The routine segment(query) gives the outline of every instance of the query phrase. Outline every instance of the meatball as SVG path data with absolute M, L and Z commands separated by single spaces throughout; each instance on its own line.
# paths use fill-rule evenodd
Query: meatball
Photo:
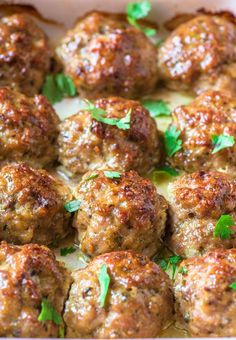
M 42 86 L 45 76 L 50 70 L 53 54 L 47 37 L 43 31 L 39 28 L 29 16 L 25 14 L 16 14 L 10 16 L 4 17 L 0 19 L 0 57 L 0 87 L 8 86 L 27 95 L 32 96 L 37 93 L 38 93 Z
M 55 146 L 58 133 L 58 129 L 59 119 L 54 110 L 44 96 L 37 95 L 33 98 L 27 97 L 24 95 L 6 88 L 0 88 L 0 162 L 5 160 L 18 161 L 23 161 L 35 167 L 43 167 L 55 161 L 57 157 L 56 144 Z
M 64 204 L 73 198 L 68 188 L 61 182 L 55 179 L 44 170 L 38 170 L 31 168 L 25 164 L 9 164 L 1 168 L 0 173 L 0 240 L 4 240 L 18 244 L 23 244 L 33 242 L 41 244 L 49 244 L 66 236 L 69 232 L 70 214 L 64 208 Z
M 75 190 L 74 195 L 78 200 L 82 202 L 80 208 L 74 218 L 74 226 L 78 231 L 78 236 L 82 251 L 91 256 L 93 256 L 116 250 L 125 250 L 130 249 L 151 256 L 157 253 L 160 249 L 162 245 L 162 237 L 164 233 L 167 216 L 167 211 L 168 205 L 164 197 L 158 194 L 154 185 L 147 179 L 141 178 L 135 171 L 131 171 L 120 174 L 120 178 L 112 179 L 106 177 L 106 171 L 90 172 L 84 175 L 83 179 Z
M 78 113 L 64 120 L 59 126 L 60 131 L 58 140 L 59 148 L 59 160 L 64 166 L 73 175 L 83 174 L 87 171 L 97 169 L 104 166 L 120 170 L 136 170 L 140 173 L 145 173 L 161 160 L 160 134 L 157 129 L 155 121 L 150 115 L 148 111 L 137 101 L 128 100 L 117 97 L 110 97 L 96 100 L 94 104 L 96 107 L 105 111 L 108 118 L 122 119 L 130 113 L 130 128 L 126 130 L 121 129 L 115 126 L 106 124 L 92 118 L 91 111 L 82 110 Z
M 38 318 L 40 314 L 43 298 L 47 300 L 58 314 L 62 315 L 64 305 L 68 292 L 71 281 L 69 274 L 62 264 L 56 261 L 54 254 L 46 247 L 33 244 L 22 246 L 17 246 L 9 245 L 5 242 L 0 243 L 0 337 L 33 337 L 43 338 L 50 337 L 58 337 L 59 326 L 52 321 L 39 321 Z
M 101 255 L 93 259 L 87 267 L 76 271 L 72 274 L 74 281 L 70 291 L 69 298 L 66 303 L 64 317 L 67 327 L 67 337 L 96 338 L 149 338 L 154 337 L 159 334 L 168 321 L 172 317 L 173 307 L 173 299 L 168 276 L 163 272 L 159 266 L 149 260 L 146 256 L 140 255 L 127 251 L 121 251 Z M 102 266 L 105 266 L 110 278 L 110 283 L 106 297 L 104 306 L 102 307 L 99 300 L 101 291 L 99 280 Z
M 229 96 L 225 93 L 217 91 L 207 91 L 198 97 L 186 106 L 180 106 L 175 109 L 173 113 L 173 121 L 172 125 L 181 133 L 179 137 L 182 141 L 182 148 L 169 159 L 172 166 L 182 169 L 188 172 L 192 172 L 198 170 L 207 169 L 223 170 L 236 175 L 236 144 L 231 147 L 225 148 L 213 154 L 214 146 L 212 139 L 214 135 L 219 136 L 221 135 L 232 136 L 236 139 L 236 97 Z
M 59 58 L 63 64 L 65 73 L 71 77 L 80 95 L 92 98 L 96 98 L 100 96 L 117 95 L 129 98 L 135 98 L 153 91 L 158 80 L 157 67 L 157 52 L 156 48 L 145 35 L 144 33 L 128 24 L 124 16 L 93 11 L 87 14 L 86 16 L 79 20 L 75 27 L 66 34 L 57 50 Z
M 234 226 L 233 233 L 229 239 L 222 239 L 213 235 L 217 221 L 223 215 L 230 215 L 236 222 L 236 180 L 229 175 L 221 172 L 211 171 L 207 172 L 201 171 L 191 174 L 184 175 L 169 185 L 169 194 L 171 210 L 171 225 L 169 239 L 169 246 L 174 252 L 185 257 L 195 256 L 206 252 L 206 251 L 218 248 L 229 248 L 236 247 L 236 230 Z
M 177 276 L 174 288 L 177 308 L 178 312 L 184 320 L 188 329 L 193 336 L 200 337 L 229 337 L 236 336 L 236 290 L 232 288 L 232 283 L 236 283 L 236 249 L 227 250 L 221 249 L 209 252 L 202 257 L 187 259 L 181 263 L 180 272 Z
M 213 15 L 200 15 L 187 22 L 182 24 L 173 31 L 160 48 L 158 59 L 160 74 L 161 78 L 166 82 L 167 87 L 176 90 L 190 90 L 198 94 L 205 90 L 212 89 L 230 91 L 228 92 L 235 95 L 236 87 L 236 25 L 224 17 Z

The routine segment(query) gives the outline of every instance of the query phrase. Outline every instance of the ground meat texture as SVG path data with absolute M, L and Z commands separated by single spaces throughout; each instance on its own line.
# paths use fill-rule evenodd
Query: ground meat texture
M 172 166 L 191 172 L 202 169 L 206 170 L 210 169 L 223 170 L 236 175 L 236 144 L 232 147 L 225 148 L 213 154 L 214 146 L 212 140 L 212 135 L 227 135 L 232 136 L 236 139 L 236 98 L 229 96 L 225 93 L 217 91 L 207 91 L 198 97 L 186 106 L 180 106 L 175 109 L 173 113 L 173 121 L 172 126 L 181 132 L 179 137 L 182 141 L 182 148 L 172 156 L 169 160 Z
M 64 66 L 65 73 L 70 76 L 73 80 L 77 89 L 82 96 L 93 98 L 101 96 L 118 95 L 129 98 L 137 98 L 154 90 L 158 78 L 157 71 L 157 49 L 141 31 L 128 24 L 124 16 L 98 12 L 90 12 L 86 16 L 79 20 L 75 27 L 66 34 L 57 50 L 58 55 Z
M 26 164 L 11 164 L 3 167 L 0 171 L 0 240 L 5 240 L 17 244 L 24 244 L 33 242 L 41 244 L 49 244 L 64 237 L 69 233 L 70 215 L 64 208 L 64 204 L 73 198 L 68 188 L 61 182 L 50 175 L 44 170 L 36 170 L 27 166 Z
M 66 303 L 64 318 L 67 325 L 67 337 L 94 338 L 149 338 L 157 336 L 169 320 L 173 315 L 173 299 L 169 279 L 159 266 L 149 260 L 146 256 L 140 255 L 127 251 L 121 251 L 105 254 L 97 257 L 85 268 L 74 272 L 73 275 L 74 282 L 70 291 L 69 298 Z M 102 265 L 105 265 L 111 281 L 107 293 L 104 307 L 101 307 L 99 299 L 101 290 L 98 278 Z
M 169 192 L 171 211 L 171 225 L 169 239 L 169 247 L 177 254 L 187 257 L 199 255 L 213 249 L 220 248 L 231 248 L 236 247 L 236 228 L 232 227 L 233 233 L 229 239 L 222 240 L 220 237 L 214 237 L 213 233 L 217 222 L 221 215 L 230 215 L 236 222 L 236 180 L 229 175 L 221 172 L 211 171 L 207 172 L 202 171 L 191 174 L 184 175 L 169 185 Z
M 45 77 L 50 70 L 53 54 L 49 44 L 48 39 L 45 34 L 27 14 L 17 14 L 1 18 L 0 23 L 0 87 L 8 86 L 27 95 L 32 96 L 40 91 Z
M 56 141 L 58 133 L 58 129 L 59 119 L 54 110 L 44 96 L 37 95 L 33 98 L 27 97 L 24 95 L 6 88 L 2 88 L 0 91 L 0 162 L 5 161 L 22 161 L 26 162 L 34 167 L 43 167 L 52 163 L 57 159 L 57 152 Z
M 177 90 L 183 89 L 192 91 L 198 94 L 209 89 L 213 89 L 229 91 L 231 94 L 235 94 L 236 88 L 236 26 L 225 17 L 206 15 L 200 15 L 195 18 L 182 24 L 174 30 L 162 45 L 159 51 L 159 68 L 161 77 L 169 88 Z
M 236 290 L 230 287 L 233 282 L 236 282 L 236 249 L 227 250 L 221 249 L 209 252 L 202 257 L 188 259 L 182 262 L 180 269 L 184 273 L 178 273 L 175 283 L 175 294 L 177 310 L 180 318 L 184 319 L 186 326 L 192 335 L 198 337 L 229 337 L 236 336 Z
M 154 185 L 147 179 L 141 178 L 135 171 L 131 171 L 121 174 L 120 179 L 110 179 L 105 176 L 104 171 L 98 171 L 85 174 L 83 179 L 75 190 L 73 195 L 82 203 L 74 218 L 74 226 L 78 232 L 78 237 L 82 251 L 91 256 L 93 256 L 116 250 L 125 250 L 130 249 L 151 256 L 157 253 L 160 249 L 162 245 L 162 238 L 165 228 L 168 204 L 164 198 L 158 194 Z M 97 178 L 93 178 L 96 174 Z
M 43 299 L 47 299 L 60 316 L 62 314 L 64 305 L 71 282 L 71 279 L 69 274 L 62 264 L 56 261 L 54 254 L 46 247 L 33 244 L 22 246 L 17 246 L 9 245 L 5 242 L 0 243 L 0 337 L 15 337 L 36 338 L 57 337 L 59 332 L 59 326 L 52 321 L 39 321 L 38 318 L 41 311 L 41 303 Z
M 128 100 L 117 97 L 111 97 L 104 99 L 95 100 L 95 106 L 104 110 L 109 118 L 124 118 L 129 112 L 131 113 L 130 124 L 130 128 L 126 130 L 119 129 L 118 127 L 106 124 L 93 119 L 89 111 L 82 111 L 68 118 L 61 123 L 59 127 L 60 131 L 58 140 L 59 148 L 59 160 L 72 175 L 82 174 L 90 170 L 98 169 L 103 166 L 123 170 L 136 170 L 140 173 L 145 173 L 160 161 L 161 156 L 160 135 L 157 129 L 155 121 L 150 115 L 148 111 L 137 101 Z

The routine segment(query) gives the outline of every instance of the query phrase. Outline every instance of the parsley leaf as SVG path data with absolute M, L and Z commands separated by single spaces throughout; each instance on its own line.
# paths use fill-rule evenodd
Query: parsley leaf
M 127 19 L 130 24 L 138 29 L 143 31 L 148 37 L 154 36 L 156 34 L 156 30 L 152 28 L 148 27 L 142 27 L 138 24 L 137 20 L 147 17 L 151 10 L 151 5 L 149 1 L 145 0 L 144 1 L 138 2 L 134 2 L 128 3 L 127 8 Z
M 123 130 L 127 130 L 130 128 L 131 110 L 129 110 L 125 117 L 121 118 L 122 119 L 116 118 L 107 118 L 106 115 L 106 111 L 100 108 L 95 107 L 95 105 L 91 102 L 87 100 L 85 100 L 85 103 L 88 105 L 83 109 L 90 112 L 93 119 L 94 119 L 105 124 L 112 125 L 118 127 L 118 128 Z
M 100 307 L 104 307 L 106 298 L 108 292 L 110 281 L 110 277 L 107 271 L 107 268 L 105 264 L 103 264 L 100 269 L 100 271 L 98 277 L 100 286 L 100 290 L 101 290 L 99 299 L 100 301 Z
M 214 146 L 214 148 L 212 152 L 212 154 L 214 154 L 221 150 L 225 148 L 231 147 L 235 144 L 235 140 L 233 136 L 225 135 L 212 135 L 211 139 Z
M 98 174 L 97 173 L 93 173 L 89 175 L 85 180 L 86 181 L 90 181 L 88 180 L 94 179 L 98 177 Z
M 121 177 L 121 173 L 120 172 L 112 171 L 104 171 L 105 178 L 106 177 L 110 179 L 117 179 Z
M 62 323 L 62 319 L 61 317 L 48 300 L 49 299 L 43 298 L 41 304 L 41 311 L 38 317 L 38 320 L 42 322 L 47 321 L 52 321 L 57 325 L 63 324 Z
M 59 328 L 59 338 L 65 338 L 65 330 L 64 326 L 61 325 Z
M 165 150 L 168 157 L 171 157 L 178 151 L 182 148 L 182 140 L 178 138 L 181 132 L 177 130 L 175 126 L 171 126 L 165 131 L 164 140 Z
M 60 73 L 61 74 L 52 75 L 48 75 L 45 80 L 44 85 L 43 83 L 42 94 L 53 104 L 57 103 L 55 102 L 59 102 L 64 98 L 62 97 L 68 96 L 72 97 L 76 95 L 76 90 L 72 79 L 64 74 Z
M 173 256 L 171 256 L 167 259 L 157 259 L 155 262 L 159 264 L 163 270 L 163 271 L 167 271 L 167 270 L 171 269 L 172 273 L 172 279 L 174 279 L 179 262 L 182 260 L 181 256 L 175 255 Z
M 142 101 L 143 106 L 149 111 L 151 116 L 155 118 L 156 117 L 163 116 L 167 116 L 171 115 L 171 111 L 166 102 L 162 100 L 159 100 L 147 99 Z
M 180 266 L 179 273 L 180 273 L 184 275 L 186 275 L 188 272 L 187 268 L 183 266 L 181 268 Z
M 75 252 L 76 251 L 76 247 L 75 249 L 72 245 L 71 247 L 67 247 L 63 248 L 60 249 L 60 255 L 63 256 L 68 256 L 66 255 L 71 254 Z
M 213 235 L 215 236 L 213 237 L 220 237 L 222 240 L 229 239 L 233 232 L 230 228 L 230 227 L 234 225 L 234 221 L 232 217 L 229 215 L 221 215 L 216 224 Z
M 177 177 L 179 174 L 179 172 L 175 169 L 169 166 L 165 165 L 161 167 L 157 169 L 156 169 L 151 173 L 151 177 L 154 182 L 158 180 L 159 175 L 165 175 L 173 177 Z
M 81 201 L 77 200 L 73 200 L 69 202 L 67 202 L 64 206 L 64 208 L 69 212 L 73 212 L 77 211 L 80 207 L 81 205 Z
M 236 282 L 233 282 L 232 285 L 231 283 L 229 287 L 233 289 L 234 290 L 236 290 Z

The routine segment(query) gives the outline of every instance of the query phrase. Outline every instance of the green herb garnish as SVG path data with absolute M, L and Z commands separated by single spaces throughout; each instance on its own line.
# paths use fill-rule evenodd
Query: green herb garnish
M 145 0 L 144 1 L 138 2 L 132 2 L 128 3 L 127 8 L 127 19 L 130 24 L 138 29 L 142 31 L 149 37 L 154 36 L 156 33 L 156 29 L 154 29 L 150 27 L 143 27 L 136 21 L 142 19 L 148 16 L 151 10 L 151 5 L 149 1 Z
M 223 149 L 226 148 L 234 146 L 235 142 L 235 140 L 233 136 L 225 135 L 212 135 L 211 139 L 214 146 L 214 148 L 212 152 L 212 154 L 214 154 Z
M 106 177 L 110 179 L 119 179 L 121 177 L 121 173 L 120 172 L 112 171 L 104 171 L 105 178 Z
M 100 307 L 104 307 L 105 303 L 109 288 L 110 281 L 110 277 L 107 271 L 107 268 L 105 264 L 103 264 L 100 269 L 100 271 L 98 276 L 100 287 L 100 295 L 99 299 L 100 303 Z
M 234 221 L 232 217 L 229 215 L 221 215 L 217 222 L 213 233 L 214 237 L 218 237 L 222 239 L 222 240 L 229 239 L 233 232 L 230 228 L 230 227 L 234 225 Z
M 157 181 L 160 174 L 161 175 L 165 175 L 173 177 L 177 177 L 179 174 L 179 172 L 175 169 L 169 166 L 166 165 L 161 167 L 157 169 L 156 169 L 151 173 L 151 177 L 153 181 Z
M 75 252 L 76 251 L 76 247 L 75 249 L 72 245 L 71 247 L 67 247 L 63 248 L 60 249 L 60 255 L 63 256 L 68 256 L 66 255 L 71 254 Z
M 65 338 L 65 330 L 64 326 L 60 325 L 59 330 L 59 338 Z
M 171 111 L 166 102 L 162 100 L 159 99 L 159 100 L 146 99 L 142 101 L 143 106 L 149 111 L 151 116 L 155 118 L 156 117 L 163 116 L 167 116 L 171 115 Z
M 231 283 L 229 287 L 233 289 L 234 290 L 236 290 L 236 282 L 233 282 L 232 285 Z
M 164 138 L 165 150 L 168 157 L 171 157 L 178 151 L 182 148 L 182 140 L 178 138 L 181 132 L 177 130 L 175 126 L 170 126 L 165 132 Z
M 49 75 L 47 76 L 42 89 L 42 94 L 53 104 L 57 103 L 55 102 L 60 102 L 65 96 L 74 97 L 76 93 L 76 89 L 74 85 L 73 80 L 69 77 L 61 73 L 59 74 L 53 75 Z
M 81 201 L 77 200 L 73 200 L 69 202 L 67 202 L 64 206 L 64 208 L 69 212 L 73 212 L 77 211 L 80 207 L 81 205 Z
M 172 279 L 174 279 L 176 271 L 178 267 L 179 262 L 182 260 L 181 256 L 175 255 L 173 256 L 171 256 L 167 259 L 157 259 L 156 261 L 160 266 L 163 270 L 164 271 L 170 270 L 171 268 L 172 274 Z
M 179 273 L 180 273 L 184 275 L 186 275 L 188 272 L 187 268 L 183 266 L 181 268 L 180 266 Z
M 92 174 L 88 176 L 85 180 L 86 181 L 90 181 L 88 180 L 94 179 L 98 177 L 98 174 L 96 173 L 92 173 Z
M 127 130 L 130 128 L 131 110 L 129 110 L 125 117 L 121 118 L 122 119 L 116 118 L 107 118 L 106 115 L 106 111 L 100 108 L 95 107 L 95 105 L 91 102 L 87 100 L 85 100 L 86 105 L 88 105 L 83 109 L 90 112 L 93 119 L 94 119 L 105 124 L 112 125 L 118 127 L 118 128 L 123 130 Z
M 38 320 L 42 322 L 47 321 L 52 321 L 57 325 L 63 324 L 62 323 L 62 319 L 61 317 L 48 300 L 49 299 L 43 298 L 42 302 L 41 303 L 41 311 L 38 317 Z

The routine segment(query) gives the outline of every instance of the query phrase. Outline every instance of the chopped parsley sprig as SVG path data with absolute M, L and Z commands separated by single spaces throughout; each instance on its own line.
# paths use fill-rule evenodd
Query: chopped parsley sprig
M 163 271 L 166 271 L 171 270 L 172 275 L 171 273 L 172 279 L 176 278 L 175 277 L 176 271 L 178 267 L 179 263 L 182 259 L 181 256 L 175 255 L 173 255 L 166 259 L 164 258 L 155 260 L 156 263 L 159 264 Z
M 107 268 L 105 264 L 103 264 L 100 269 L 99 275 L 98 276 L 100 287 L 100 295 L 99 299 L 100 303 L 100 307 L 104 308 L 106 299 L 108 293 L 110 282 L 110 277 L 107 271 Z
M 51 304 L 48 299 L 44 298 L 43 297 L 41 304 L 41 311 L 38 317 L 38 320 L 42 322 L 47 321 L 53 321 L 56 325 L 60 325 L 63 322 L 61 317 Z
M 162 166 L 154 170 L 151 174 L 151 178 L 154 182 L 157 181 L 159 176 L 162 175 L 166 175 L 172 177 L 177 177 L 179 175 L 179 171 L 178 171 L 174 168 L 171 167 L 167 165 Z
M 236 282 L 233 282 L 232 285 L 231 283 L 229 287 L 233 289 L 234 290 L 236 290 Z
M 164 140 L 165 150 L 168 157 L 171 157 L 178 151 L 182 148 L 182 140 L 180 139 L 179 138 L 181 132 L 177 130 L 175 126 L 171 126 L 165 131 Z
M 235 140 L 233 136 L 225 135 L 212 135 L 211 139 L 214 146 L 214 148 L 212 152 L 212 154 L 214 154 L 225 148 L 228 148 L 234 146 L 235 142 Z
M 149 111 L 151 116 L 155 118 L 161 116 L 169 116 L 171 115 L 171 111 L 166 102 L 160 99 L 144 99 L 142 102 L 143 106 Z
M 75 252 L 76 251 L 76 247 L 75 249 L 72 245 L 71 247 L 67 247 L 63 248 L 60 249 L 60 255 L 62 256 L 66 256 Z
M 69 212 L 73 212 L 77 211 L 80 207 L 81 205 L 81 201 L 77 200 L 73 200 L 68 202 L 64 205 L 64 208 Z
M 138 2 L 132 2 L 128 3 L 127 8 L 127 19 L 130 24 L 138 29 L 142 31 L 147 35 L 145 36 L 151 37 L 155 35 L 156 33 L 156 29 L 149 27 L 144 27 L 138 23 L 138 20 L 146 18 L 149 14 L 151 10 L 151 5 L 149 1 L 145 0 L 144 1 Z
M 86 105 L 83 109 L 90 112 L 93 119 L 94 119 L 105 124 L 116 126 L 118 128 L 123 130 L 127 130 L 130 129 L 131 111 L 131 110 L 128 111 L 125 117 L 121 118 L 122 119 L 116 118 L 108 118 L 107 115 L 106 111 L 100 108 L 97 108 L 91 101 L 87 100 L 85 100 Z
M 76 92 L 76 89 L 74 85 L 73 81 L 70 77 L 65 75 L 62 73 L 57 73 L 59 74 L 52 75 L 48 75 L 45 80 L 44 85 L 43 83 L 42 94 L 53 104 L 54 104 L 61 101 L 65 96 L 71 97 L 75 96 Z
M 218 237 L 222 239 L 222 240 L 229 239 L 233 233 L 233 232 L 230 227 L 231 227 L 235 224 L 233 219 L 232 216 L 228 215 L 221 215 L 216 224 L 213 234 L 215 238 Z
M 121 177 L 121 173 L 116 171 L 104 171 L 105 178 L 106 177 L 110 179 L 119 179 Z

